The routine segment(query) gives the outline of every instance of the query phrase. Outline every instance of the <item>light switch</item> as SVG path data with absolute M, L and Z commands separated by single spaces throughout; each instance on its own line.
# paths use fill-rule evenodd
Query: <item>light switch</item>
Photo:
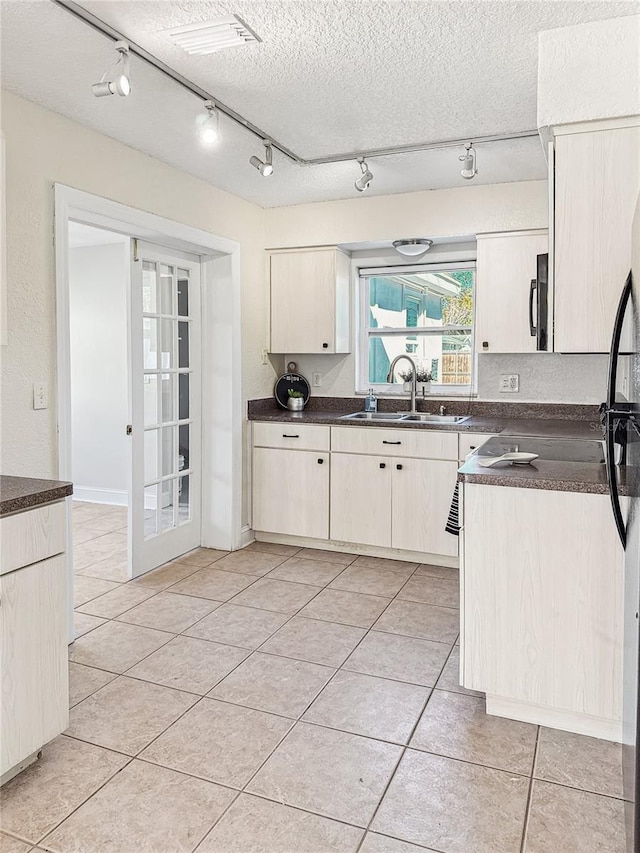
M 48 408 L 48 401 L 47 384 L 44 382 L 34 383 L 33 390 L 33 408 L 37 410 Z

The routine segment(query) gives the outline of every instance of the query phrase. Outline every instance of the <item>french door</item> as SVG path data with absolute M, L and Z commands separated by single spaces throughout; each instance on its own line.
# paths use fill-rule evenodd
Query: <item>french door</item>
M 201 528 L 201 396 L 200 261 L 198 257 L 135 240 L 131 267 L 131 309 L 130 313 L 132 477 L 129 506 L 131 576 L 136 577 L 200 545 Z

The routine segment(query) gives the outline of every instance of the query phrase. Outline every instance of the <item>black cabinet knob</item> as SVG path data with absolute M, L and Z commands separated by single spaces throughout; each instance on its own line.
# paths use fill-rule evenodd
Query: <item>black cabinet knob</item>
M 402 470 L 403 467 L 402 464 L 397 464 L 396 467 L 397 470 Z
M 382 470 L 383 469 L 386 467 L 386 463 L 380 463 L 379 466 Z
M 482 346 L 484 349 L 488 349 L 489 347 L 489 343 L 488 341 L 484 341 L 482 342 Z
M 318 461 L 318 464 L 323 464 L 324 460 L 325 459 L 320 458 L 316 461 Z
M 327 349 L 329 345 L 327 342 L 324 342 L 322 345 L 323 348 Z

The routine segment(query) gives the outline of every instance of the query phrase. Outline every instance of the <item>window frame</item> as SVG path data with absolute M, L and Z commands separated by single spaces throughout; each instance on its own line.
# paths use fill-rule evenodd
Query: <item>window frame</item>
M 456 385 L 441 383 L 432 383 L 429 397 L 474 396 L 477 392 L 477 357 L 475 341 L 477 280 L 477 261 L 472 257 L 465 260 L 390 266 L 361 267 L 357 269 L 356 285 L 357 289 L 356 300 L 357 304 L 356 317 L 357 328 L 356 339 L 356 394 L 366 394 L 371 387 L 378 394 L 389 396 L 401 396 L 406 394 L 402 383 L 371 383 L 368 378 L 369 374 L 369 342 L 372 337 L 381 337 L 393 335 L 407 335 L 407 331 L 411 328 L 411 334 L 420 337 L 446 334 L 447 331 L 468 330 L 469 326 L 415 327 L 402 327 L 380 330 L 371 328 L 367 324 L 369 313 L 369 279 L 376 276 L 408 275 L 418 273 L 463 270 L 474 270 L 473 317 L 470 332 L 470 339 L 472 363 L 472 379 L 470 384 Z

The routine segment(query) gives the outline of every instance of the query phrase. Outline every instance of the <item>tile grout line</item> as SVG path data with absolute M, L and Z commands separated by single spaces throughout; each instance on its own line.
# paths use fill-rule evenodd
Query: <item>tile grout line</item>
M 534 776 L 538 753 L 541 731 L 541 726 L 537 725 L 536 738 L 529 782 L 522 832 L 520 848 L 520 853 L 524 853 L 526 846 L 526 840 L 532 800 L 534 781 Z

